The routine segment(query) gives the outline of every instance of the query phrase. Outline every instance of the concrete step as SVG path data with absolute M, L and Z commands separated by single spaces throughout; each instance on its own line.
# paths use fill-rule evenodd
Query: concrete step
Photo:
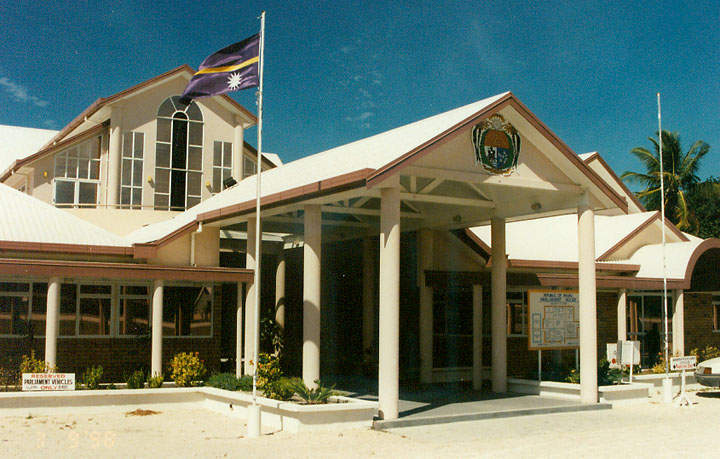
M 419 426 L 448 423 L 523 416 L 585 411 L 606 410 L 612 408 L 612 405 L 607 403 L 600 403 L 596 404 L 565 404 L 554 406 L 533 407 L 471 412 L 452 414 L 443 414 L 424 416 L 419 416 L 415 415 L 391 420 L 382 420 L 376 419 L 373 423 L 373 429 L 378 430 L 385 430 L 394 428 Z

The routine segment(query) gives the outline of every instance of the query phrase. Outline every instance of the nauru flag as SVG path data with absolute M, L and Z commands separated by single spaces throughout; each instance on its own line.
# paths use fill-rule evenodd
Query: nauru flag
M 188 103 L 193 99 L 212 96 L 259 86 L 259 53 L 260 35 L 256 34 L 240 42 L 228 46 L 206 58 L 201 64 L 198 71 L 194 75 L 186 87 L 181 97 L 181 102 Z

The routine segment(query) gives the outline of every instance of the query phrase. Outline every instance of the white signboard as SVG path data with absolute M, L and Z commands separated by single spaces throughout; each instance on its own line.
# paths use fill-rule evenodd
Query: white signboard
M 22 391 L 58 391 L 75 390 L 75 373 L 22 373 Z
M 624 366 L 635 365 L 640 365 L 640 341 L 618 341 L 616 346 L 617 352 L 617 359 L 619 364 Z
M 671 357 L 671 370 L 675 371 L 676 370 L 694 370 L 696 367 L 697 360 L 696 356 L 685 356 L 681 357 Z
M 577 349 L 579 345 L 579 306 L 578 293 L 574 291 L 546 290 L 528 290 L 529 332 L 529 349 L 533 350 L 552 349 Z

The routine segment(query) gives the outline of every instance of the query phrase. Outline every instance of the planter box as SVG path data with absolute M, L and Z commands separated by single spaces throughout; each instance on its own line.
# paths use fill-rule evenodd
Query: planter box
M 537 395 L 580 402 L 580 385 L 572 383 L 545 381 L 539 381 L 508 378 L 508 388 L 509 392 Z M 600 386 L 598 389 L 598 398 L 600 403 L 610 403 L 614 404 L 618 403 L 638 401 L 648 401 L 653 387 L 652 384 L 634 382 L 633 384 L 627 384 L 607 386 Z
M 30 414 L 42 414 L 47 415 L 79 411 L 94 412 L 143 407 L 155 409 L 204 408 L 226 415 L 243 419 L 247 419 L 247 407 L 253 404 L 252 395 L 241 392 L 233 392 L 207 387 L 194 388 L 164 388 L 158 389 L 78 391 L 70 392 L 20 392 L 0 393 L 0 416 L 24 416 Z M 332 397 L 330 403 L 322 405 L 303 405 L 257 397 L 257 402 L 261 407 L 263 425 L 291 432 L 371 427 L 373 419 L 379 403 L 345 397 Z

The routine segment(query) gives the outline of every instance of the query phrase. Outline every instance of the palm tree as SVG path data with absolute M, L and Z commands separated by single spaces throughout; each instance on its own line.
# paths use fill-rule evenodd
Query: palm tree
M 663 176 L 665 192 L 665 216 L 680 229 L 688 229 L 691 225 L 693 218 L 691 210 L 688 205 L 688 197 L 699 181 L 698 172 L 701 159 L 710 151 L 710 146 L 701 140 L 696 141 L 687 152 L 683 154 L 679 133 L 662 130 L 663 149 Z M 620 178 L 628 182 L 641 185 L 645 189 L 635 194 L 647 210 L 659 210 L 661 206 L 659 147 L 657 138 L 648 138 L 655 148 L 653 152 L 643 147 L 632 148 L 631 153 L 636 156 L 645 167 L 646 172 L 642 173 L 629 171 L 624 172 Z

